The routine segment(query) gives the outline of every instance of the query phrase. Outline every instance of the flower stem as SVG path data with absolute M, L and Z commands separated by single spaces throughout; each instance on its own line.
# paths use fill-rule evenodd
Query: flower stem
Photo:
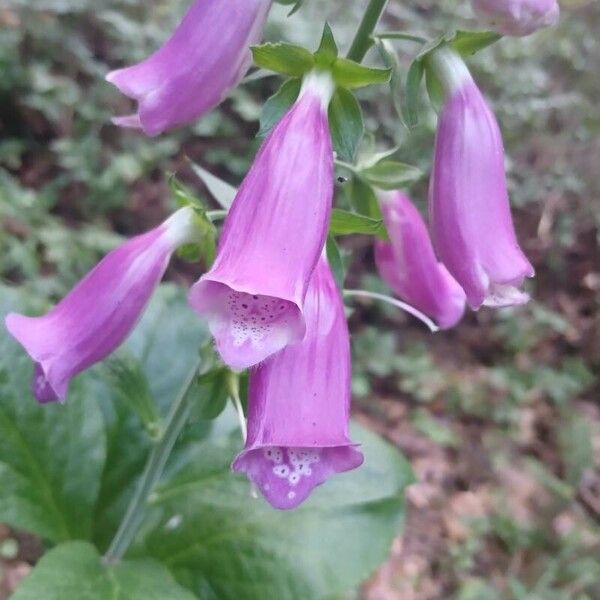
M 165 422 L 162 435 L 157 441 L 148 458 L 140 480 L 122 521 L 104 557 L 104 563 L 113 563 L 118 561 L 123 557 L 134 538 L 142 522 L 147 499 L 162 476 L 164 468 L 176 441 L 188 418 L 190 410 L 190 396 L 189 392 L 194 382 L 200 365 L 196 364 L 188 376 L 172 406 Z
M 344 296 L 363 297 L 382 301 L 392 305 L 412 315 L 423 322 L 433 333 L 439 331 L 439 327 L 435 324 L 436 323 L 420 311 L 409 304 L 403 302 L 387 295 L 377 293 L 364 290 L 345 289 L 343 292 Z
M 372 34 L 387 4 L 388 0 L 370 0 L 354 38 L 346 58 L 360 63 L 364 58 L 366 54 L 373 44 Z

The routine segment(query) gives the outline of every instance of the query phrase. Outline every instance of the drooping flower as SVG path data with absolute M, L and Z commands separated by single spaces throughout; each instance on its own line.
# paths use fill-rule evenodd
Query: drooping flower
M 382 278 L 398 296 L 436 321 L 440 328 L 446 329 L 455 325 L 463 315 L 465 306 L 465 293 L 443 264 L 438 262 L 425 224 L 420 214 L 408 198 L 400 192 L 378 192 L 379 202 L 390 241 L 375 240 L 375 257 L 378 270 Z
M 251 64 L 250 46 L 260 41 L 272 0 L 195 0 L 175 32 L 161 48 L 148 58 L 138 64 L 109 73 L 105 79 L 117 87 L 122 93 L 138 102 L 137 114 L 113 119 L 114 124 L 126 127 L 142 128 L 147 135 L 153 136 L 195 120 L 219 104 L 243 77 Z
M 326 260 L 321 258 L 313 274 L 305 302 L 306 335 L 303 341 L 290 345 L 255 368 L 250 372 L 248 415 L 248 433 L 245 448 L 233 463 L 233 471 L 244 472 L 273 506 L 280 509 L 290 509 L 297 506 L 307 498 L 315 486 L 322 484 L 332 474 L 354 469 L 362 464 L 363 456 L 348 437 L 348 428 L 350 397 L 350 352 L 348 331 L 342 302 Z
M 485 24 L 501 34 L 512 36 L 526 36 L 541 28 L 556 25 L 559 19 L 560 9 L 557 0 L 471 0 L 472 6 L 475 13 Z
M 501 134 L 495 118 L 461 58 L 446 46 L 432 52 L 430 65 L 443 84 L 447 96 L 439 119 L 435 144 L 434 161 L 430 182 L 429 199 L 432 233 L 438 256 L 465 291 L 469 305 L 475 309 L 482 305 L 503 306 L 525 303 L 530 297 L 519 289 L 525 277 L 532 277 L 535 271 L 518 245 L 511 217 L 504 166 L 504 154 Z
M 333 151 L 327 116 L 327 107 L 333 91 L 333 82 L 327 73 L 310 73 L 306 77 L 298 100 L 268 136 L 240 188 L 224 225 L 214 266 L 191 289 L 189 299 L 193 308 L 207 318 L 219 352 L 224 361 L 234 369 L 243 369 L 256 364 L 287 345 L 304 338 L 305 322 L 303 314 L 304 299 L 310 278 L 324 244 L 328 226 L 333 194 Z
M 152 293 L 161 280 L 173 251 L 179 246 L 195 238 L 193 209 L 183 207 L 157 228 L 129 240 L 108 254 L 73 289 L 67 296 L 45 315 L 36 318 L 13 313 L 8 315 L 5 321 L 8 331 L 27 351 L 35 365 L 32 390 L 39 403 L 65 400 L 71 378 L 112 353 L 126 338 L 141 316 Z

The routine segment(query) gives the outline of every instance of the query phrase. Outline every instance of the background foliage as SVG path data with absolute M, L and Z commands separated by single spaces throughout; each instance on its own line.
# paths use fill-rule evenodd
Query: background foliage
M 408 469 L 398 456 L 367 433 L 361 433 L 374 454 L 364 470 L 325 487 L 306 508 L 288 521 L 256 504 L 248 514 L 246 482 L 226 473 L 229 460 L 241 443 L 232 422 L 198 423 L 187 432 L 166 480 L 154 499 L 149 521 L 124 567 L 107 573 L 85 539 L 104 549 L 126 502 L 150 441 L 142 423 L 120 400 L 101 368 L 78 380 L 66 409 L 38 410 L 27 392 L 28 363 L 2 333 L 0 341 L 0 521 L 37 534 L 36 540 L 0 529 L 0 551 L 7 558 L 5 582 L 39 558 L 43 546 L 61 544 L 45 556 L 16 599 L 41 598 L 36 577 L 70 564 L 103 591 L 117 582 L 125 599 L 134 573 L 157 574 L 166 567 L 165 592 L 149 583 L 149 589 L 170 597 L 232 597 L 319 598 L 341 593 L 369 599 L 488 598 L 586 599 L 599 596 L 600 412 L 598 405 L 600 258 L 598 247 L 600 218 L 599 131 L 600 3 L 574 0 L 564 2 L 561 26 L 525 39 L 504 40 L 469 61 L 500 119 L 507 148 L 507 167 L 519 236 L 538 271 L 531 288 L 534 299 L 526 308 L 470 314 L 456 330 L 433 337 L 403 315 L 371 304 L 356 304 L 351 319 L 355 359 L 354 390 L 357 419 L 382 434 L 409 457 L 419 482 L 409 488 L 408 523 L 385 566 L 359 591 L 348 593 L 382 561 L 399 526 L 401 490 L 409 481 Z M 126 113 L 131 105 L 102 79 L 110 69 L 139 60 L 160 44 L 188 3 L 182 1 L 143 3 L 136 0 L 4 0 L 0 10 L 0 278 L 19 291 L 0 288 L 2 313 L 16 304 L 40 311 L 61 295 L 117 240 L 157 224 L 172 207 L 165 172 L 174 172 L 200 193 L 205 193 L 187 158 L 237 185 L 257 148 L 258 119 L 263 102 L 279 87 L 276 76 L 245 84 L 217 111 L 190 128 L 154 140 L 110 126 L 110 115 Z M 148 387 L 160 402 L 168 403 L 188 367 L 200 325 L 182 309 L 163 308 L 178 295 L 167 286 L 125 353 L 149 378 Z M 420 125 L 409 133 L 380 87 L 360 91 L 367 130 L 377 134 L 377 151 L 400 145 L 399 159 L 429 170 L 435 117 L 424 101 L 420 108 Z M 315 48 L 326 17 L 342 46 L 349 41 L 364 2 L 308 0 L 289 21 L 284 8 L 276 7 L 268 35 Z M 390 1 L 385 27 L 433 36 L 446 29 L 473 26 L 467 1 Z M 345 238 L 349 287 L 383 288 L 374 275 L 369 237 Z M 169 379 L 157 378 L 162 358 L 154 345 L 144 349 L 150 326 L 163 309 L 183 317 L 163 343 L 179 350 Z M 167 277 L 185 286 L 203 267 L 176 262 Z M 283 569 L 267 589 L 237 587 L 262 578 L 274 559 Z M 395 46 L 405 73 L 416 48 L 401 42 Z M 310 543 L 325 522 L 335 547 Z M 412 187 L 411 196 L 424 207 L 426 180 Z M 288 535 L 298 542 L 297 556 L 279 544 Z M 362 524 L 381 533 L 367 543 L 360 534 Z M 356 183 L 340 184 L 339 198 L 356 193 Z M 304 543 L 322 552 L 311 567 Z M 290 589 L 287 572 L 315 574 L 299 578 Z M 348 563 L 330 563 L 345 545 Z M 367 134 L 362 152 L 368 152 L 372 137 Z

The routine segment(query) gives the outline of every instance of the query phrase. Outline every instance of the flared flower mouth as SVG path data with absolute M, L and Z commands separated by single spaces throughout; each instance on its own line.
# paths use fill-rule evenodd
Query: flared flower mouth
M 301 341 L 305 333 L 305 323 L 300 309 L 296 303 L 277 297 L 236 290 L 226 284 L 209 280 L 201 280 L 190 291 L 190 303 L 196 310 L 207 318 L 210 330 L 216 341 L 217 348 L 224 361 L 233 368 L 241 370 L 257 364 L 291 343 Z
M 314 488 L 323 483 L 333 474 L 351 470 L 360 466 L 363 461 L 363 454 L 353 445 L 349 443 L 343 445 L 327 447 L 304 447 L 264 446 L 250 449 L 243 452 L 237 457 L 232 466 L 234 471 L 245 473 L 273 507 L 283 510 L 293 509 L 303 502 L 311 493 Z

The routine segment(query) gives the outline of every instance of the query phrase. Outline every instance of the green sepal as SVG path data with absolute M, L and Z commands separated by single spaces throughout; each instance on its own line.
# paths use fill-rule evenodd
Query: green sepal
M 194 225 L 197 231 L 197 236 L 196 241 L 181 245 L 176 251 L 176 255 L 183 260 L 190 262 L 197 262 L 201 260 L 208 266 L 212 265 L 216 255 L 216 239 L 217 231 L 210 219 L 208 218 L 206 206 L 199 198 L 178 180 L 174 174 L 169 175 L 169 186 L 174 199 L 182 206 L 190 206 L 194 211 Z
M 330 235 L 335 236 L 342 235 L 361 234 L 372 235 L 384 240 L 389 239 L 382 219 L 375 219 L 357 213 L 335 208 L 332 212 L 329 231 Z
M 385 158 L 367 167 L 360 170 L 360 174 L 368 183 L 377 188 L 384 190 L 397 190 L 412 184 L 420 179 L 423 175 L 421 170 L 411 165 L 397 161 Z
M 337 58 L 339 53 L 337 45 L 334 38 L 333 33 L 328 23 L 325 23 L 322 36 L 319 47 L 314 54 L 314 60 L 317 67 L 328 69 L 332 69 L 333 65 Z
M 295 101 L 299 94 L 301 86 L 301 80 L 298 78 L 286 80 L 275 94 L 267 100 L 262 109 L 260 117 L 260 126 L 257 135 L 260 138 L 266 136 L 283 116 Z
M 339 248 L 333 236 L 329 235 L 326 244 L 326 255 L 335 280 L 340 292 L 343 291 L 346 274 L 346 270 L 343 258 Z
M 314 68 L 315 64 L 315 56 L 308 50 L 300 46 L 292 44 L 280 42 L 281 43 L 269 43 L 250 47 L 255 65 L 264 69 L 278 73 L 294 77 L 301 77 L 306 73 Z
M 332 74 L 335 81 L 338 86 L 348 89 L 354 89 L 376 84 L 384 84 L 389 82 L 392 74 L 392 68 L 387 68 L 383 69 L 367 67 L 353 61 L 343 58 L 339 58 L 333 63 L 332 70 Z
M 346 161 L 353 162 L 357 149 L 364 132 L 364 124 L 360 105 L 352 93 L 342 88 L 338 88 L 334 94 L 329 107 L 329 122 L 334 148 L 339 158 Z

